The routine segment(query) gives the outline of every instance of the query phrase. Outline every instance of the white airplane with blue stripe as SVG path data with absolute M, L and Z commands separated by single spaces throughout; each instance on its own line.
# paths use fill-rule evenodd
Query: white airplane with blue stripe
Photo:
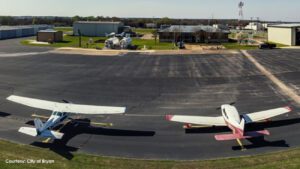
M 29 127 L 21 127 L 19 130 L 21 133 L 35 137 L 47 138 L 48 140 L 47 142 L 52 139 L 62 139 L 64 134 L 58 131 L 52 130 L 67 119 L 69 119 L 69 115 L 72 114 L 98 115 L 111 114 L 121 114 L 125 113 L 126 109 L 125 107 L 113 107 L 103 106 L 83 105 L 70 103 L 64 100 L 64 103 L 42 100 L 12 95 L 8 97 L 7 96 L 7 100 L 27 106 L 40 109 L 53 111 L 50 117 L 41 116 L 34 114 L 32 115 L 35 117 L 34 122 L 35 128 Z M 94 124 L 106 126 L 111 126 L 111 123 L 94 123 Z M 39 118 L 49 118 L 44 124 Z M 77 121 L 79 124 L 83 122 Z

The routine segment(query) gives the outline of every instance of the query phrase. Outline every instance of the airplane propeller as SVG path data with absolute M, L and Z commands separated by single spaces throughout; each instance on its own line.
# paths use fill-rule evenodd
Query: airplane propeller
M 229 103 L 229 105 L 235 105 L 236 103 L 237 102 L 233 102 Z M 221 110 L 221 107 L 217 107 L 219 108 L 216 108 L 216 110 Z
M 72 103 L 68 101 L 64 99 L 63 98 L 62 102 L 67 103 Z

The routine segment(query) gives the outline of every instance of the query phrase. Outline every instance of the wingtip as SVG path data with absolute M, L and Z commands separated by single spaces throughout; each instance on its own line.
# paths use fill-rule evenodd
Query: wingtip
M 21 97 L 16 95 L 15 95 L 11 95 L 6 98 L 6 99 L 11 101 L 16 98 Z
M 173 115 L 166 115 L 166 120 L 171 121 L 173 117 Z
M 289 106 L 284 107 L 290 112 L 292 111 L 292 108 Z
M 9 100 L 13 97 L 15 96 L 13 95 L 8 96 L 6 99 Z

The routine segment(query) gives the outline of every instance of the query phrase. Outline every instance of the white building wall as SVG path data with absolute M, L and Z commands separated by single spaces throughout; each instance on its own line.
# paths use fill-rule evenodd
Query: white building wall
M 286 45 L 293 46 L 295 45 L 295 30 L 291 28 L 285 28 L 269 27 L 268 30 L 268 41 L 269 41 Z M 294 33 L 294 37 L 293 35 Z
M 254 30 L 255 31 L 259 31 L 263 30 L 263 26 L 262 23 L 256 22 L 250 22 L 249 25 L 245 26 L 245 29 Z

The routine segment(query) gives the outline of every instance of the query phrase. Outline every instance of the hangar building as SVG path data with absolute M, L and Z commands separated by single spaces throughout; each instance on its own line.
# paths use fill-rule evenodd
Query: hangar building
M 79 29 L 83 36 L 94 36 L 103 37 L 107 35 L 105 34 L 109 34 L 113 32 L 116 33 L 121 33 L 124 26 L 125 25 L 121 22 L 110 22 L 92 21 L 94 22 L 88 21 L 78 21 L 73 23 L 73 31 L 75 36 L 78 36 L 79 34 Z
M 268 26 L 268 41 L 269 41 L 282 44 L 291 46 L 295 46 L 300 45 L 300 24 L 280 24 L 276 25 L 272 25 Z
M 7 39 L 23 37 L 30 36 L 34 36 L 36 35 L 38 31 L 47 29 L 52 28 L 54 27 L 50 25 L 25 25 L 23 26 L 0 26 L 0 39 Z
M 160 42 L 177 42 L 182 41 L 190 43 L 201 43 L 206 42 L 204 43 L 217 42 L 228 42 L 228 36 L 230 32 L 229 31 L 216 28 L 206 25 L 183 25 L 185 26 L 177 25 L 173 25 L 169 27 L 168 28 L 162 29 L 158 32 L 159 34 L 159 38 Z

